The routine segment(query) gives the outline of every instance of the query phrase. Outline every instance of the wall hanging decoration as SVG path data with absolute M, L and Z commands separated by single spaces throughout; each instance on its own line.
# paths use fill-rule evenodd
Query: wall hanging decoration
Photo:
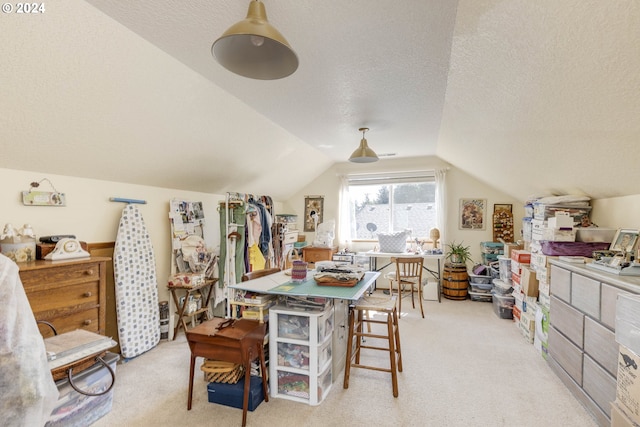
M 309 232 L 316 231 L 316 225 L 323 222 L 323 207 L 324 201 L 323 196 L 306 196 L 305 199 L 304 231 Z
M 64 193 L 58 192 L 51 182 L 46 178 L 45 178 L 37 182 L 31 182 L 29 190 L 22 192 L 22 196 L 23 204 L 27 206 L 66 206 L 66 198 Z M 34 188 L 38 188 L 43 181 L 47 181 L 53 190 L 53 192 L 39 191 L 34 191 Z
M 486 226 L 485 220 L 486 214 L 486 208 L 487 204 L 486 199 L 460 199 L 459 220 L 459 229 L 466 230 L 484 230 Z

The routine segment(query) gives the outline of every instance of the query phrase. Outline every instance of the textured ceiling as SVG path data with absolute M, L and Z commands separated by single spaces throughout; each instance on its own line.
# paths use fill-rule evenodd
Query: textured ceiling
M 284 34 L 299 56 L 300 67 L 290 78 L 273 81 L 256 81 L 231 74 L 216 63 L 210 52 L 211 44 L 227 27 L 246 16 L 248 0 L 138 0 L 61 0 L 47 5 L 44 15 L 2 14 L 3 34 L 9 42 L 0 44 L 2 153 L 0 167 L 38 171 L 205 192 L 249 191 L 287 198 L 334 163 L 344 161 L 359 144 L 359 127 L 369 126 L 368 143 L 379 154 L 395 153 L 396 158 L 434 155 L 521 200 L 531 195 L 585 193 L 595 198 L 637 194 L 640 127 L 640 4 L 634 0 L 604 1 L 594 0 L 459 0 L 356 0 L 352 1 L 264 0 L 270 22 Z

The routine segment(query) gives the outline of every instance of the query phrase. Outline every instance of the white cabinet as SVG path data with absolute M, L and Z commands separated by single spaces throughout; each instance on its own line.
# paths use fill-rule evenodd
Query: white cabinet
M 269 334 L 270 372 L 270 392 L 272 397 L 288 399 L 313 405 L 317 405 L 322 402 L 329 392 L 332 382 L 332 362 L 333 306 L 321 311 L 308 311 L 296 310 L 281 306 L 273 306 L 269 312 L 270 330 Z

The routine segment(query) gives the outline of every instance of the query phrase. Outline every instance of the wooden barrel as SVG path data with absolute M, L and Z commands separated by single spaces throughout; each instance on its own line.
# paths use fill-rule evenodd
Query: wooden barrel
M 455 300 L 463 300 L 467 299 L 468 291 L 468 276 L 466 264 L 459 264 L 445 263 L 443 275 L 443 296 L 448 299 Z

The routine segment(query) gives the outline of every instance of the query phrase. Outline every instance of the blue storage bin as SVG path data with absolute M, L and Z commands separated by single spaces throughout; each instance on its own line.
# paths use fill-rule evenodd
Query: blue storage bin
M 208 397 L 208 401 L 212 403 L 216 403 L 241 409 L 243 408 L 244 385 L 245 379 L 243 376 L 238 382 L 234 384 L 218 383 L 212 382 L 207 385 Z M 262 384 L 262 378 L 258 376 L 250 376 L 250 382 L 248 410 L 253 412 L 264 399 Z

